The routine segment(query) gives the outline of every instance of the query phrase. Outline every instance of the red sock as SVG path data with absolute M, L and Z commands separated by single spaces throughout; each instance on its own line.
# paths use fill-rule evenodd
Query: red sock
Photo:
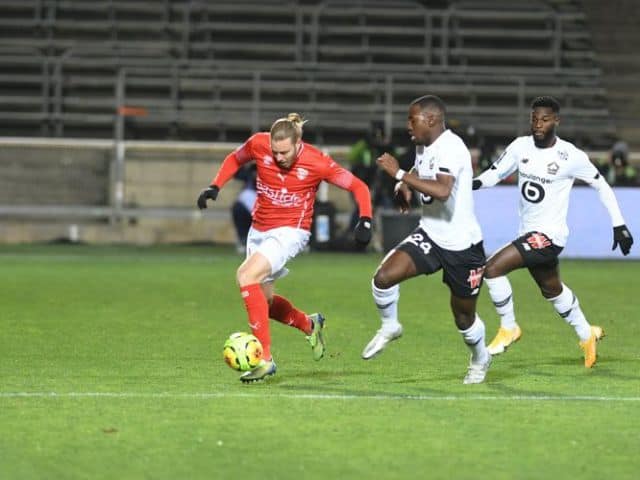
M 299 329 L 308 335 L 312 333 L 312 323 L 305 313 L 297 309 L 285 298 L 274 294 L 272 302 L 269 308 L 269 317 L 280 322 Z
M 268 303 L 260 285 L 261 284 L 252 284 L 240 288 L 241 293 L 248 315 L 248 322 L 253 334 L 256 336 L 261 343 L 263 348 L 263 358 L 266 360 L 271 360 L 270 343 L 269 320 L 268 314 L 269 310 Z

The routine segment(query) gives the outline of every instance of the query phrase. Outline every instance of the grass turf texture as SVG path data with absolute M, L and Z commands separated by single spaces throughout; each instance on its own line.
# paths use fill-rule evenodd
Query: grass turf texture
M 448 293 L 438 274 L 408 281 L 401 288 L 400 313 L 406 335 L 368 363 L 360 359 L 360 352 L 380 324 L 370 293 L 370 279 L 381 255 L 306 254 L 290 263 L 291 275 L 277 282 L 277 290 L 307 312 L 322 311 L 327 317 L 328 354 L 316 363 L 302 333 L 272 321 L 273 354 L 278 364 L 278 375 L 260 384 L 242 385 L 222 360 L 222 343 L 231 332 L 248 328 L 233 274 L 241 259 L 230 250 L 206 247 L 118 248 L 77 246 L 1 247 L 0 306 L 0 479 L 201 478 L 323 479 L 330 478 L 581 478 L 636 478 L 640 463 L 640 374 L 637 281 L 640 264 L 634 262 L 562 261 L 562 277 L 578 296 L 587 318 L 605 328 L 609 336 L 600 344 L 598 365 L 585 370 L 575 334 L 540 295 L 525 270 L 512 273 L 517 315 L 525 335 L 508 353 L 495 358 L 485 385 L 461 385 L 469 357 L 449 313 Z M 478 303 L 490 340 L 499 322 L 485 290 Z

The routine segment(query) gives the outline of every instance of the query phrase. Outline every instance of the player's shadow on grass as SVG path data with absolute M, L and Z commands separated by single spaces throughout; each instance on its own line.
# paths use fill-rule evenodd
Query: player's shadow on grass
M 323 386 L 295 385 L 283 385 L 282 388 L 290 392 L 302 392 L 310 394 L 333 396 L 356 397 L 368 398 L 373 397 L 396 397 L 401 400 L 403 397 L 428 396 L 446 396 L 449 392 L 442 390 L 430 388 L 424 388 L 399 391 L 391 389 L 387 390 L 379 388 L 368 388 L 358 389 L 353 387 L 349 388 L 327 385 Z
M 487 376 L 487 383 L 497 385 L 501 383 L 519 379 L 543 379 L 547 381 L 556 379 L 560 382 L 572 382 L 586 377 L 599 378 L 624 382 L 640 380 L 640 374 L 634 375 L 622 373 L 616 369 L 623 364 L 625 372 L 640 372 L 640 359 L 611 357 L 600 357 L 594 367 L 588 369 L 584 367 L 582 358 L 578 356 L 574 357 L 568 356 L 545 357 L 542 362 L 534 358 L 523 358 L 516 360 L 511 357 L 496 356 Z M 637 364 L 636 368 L 630 368 L 629 364 Z
M 424 386 L 428 384 L 430 379 L 428 375 L 414 373 L 404 376 L 398 376 L 392 380 L 383 374 L 377 375 L 368 369 L 350 370 L 338 372 L 332 371 L 317 372 L 310 374 L 301 372 L 282 377 L 278 385 L 280 389 L 292 392 L 302 392 L 318 394 L 368 397 L 373 396 L 395 396 L 430 395 L 439 396 L 444 395 L 448 392 L 438 389 L 430 388 L 425 390 Z M 370 377 L 364 382 L 357 380 L 362 384 L 361 389 L 350 380 L 355 377 Z M 410 387 L 401 391 L 397 391 L 398 385 Z M 385 386 L 389 386 L 388 390 Z
M 495 356 L 492 368 L 499 362 L 516 369 L 529 370 L 537 366 L 542 367 L 546 366 L 553 367 L 583 367 L 583 360 L 582 355 L 578 354 L 574 356 L 569 355 L 555 356 L 554 357 L 546 356 L 541 358 L 531 357 L 517 357 Z M 597 362 L 593 368 L 595 370 L 609 367 L 613 369 L 616 365 L 633 364 L 640 366 L 640 358 L 620 357 L 605 355 L 599 355 Z M 640 369 L 632 369 L 636 371 Z
M 282 390 L 318 394 L 354 396 L 410 396 L 414 395 L 445 396 L 451 392 L 448 388 L 461 386 L 465 371 L 463 367 L 454 369 L 425 371 L 410 370 L 404 374 L 396 369 L 393 379 L 382 369 L 378 371 L 369 367 L 373 364 L 367 363 L 360 368 L 352 368 L 341 370 L 314 370 L 298 371 L 275 376 L 268 381 Z M 559 395 L 547 392 L 548 382 L 556 378 L 559 383 L 572 382 L 577 379 L 600 378 L 604 377 L 621 382 L 637 381 L 640 376 L 616 373 L 615 363 L 640 364 L 640 359 L 604 357 L 593 369 L 585 369 L 580 356 L 557 356 L 540 358 L 512 355 L 510 356 L 496 356 L 483 385 L 495 393 L 517 396 L 532 396 Z M 524 390 L 518 387 L 525 381 L 534 381 L 538 379 L 537 387 L 528 385 Z M 355 382 L 362 383 L 362 389 L 351 383 Z M 462 388 L 477 388 L 466 386 Z

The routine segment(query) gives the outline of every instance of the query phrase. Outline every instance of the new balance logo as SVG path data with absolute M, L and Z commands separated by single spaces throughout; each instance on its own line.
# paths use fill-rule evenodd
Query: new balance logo
M 551 241 L 544 234 L 538 233 L 534 233 L 529 236 L 526 240 L 530 247 L 534 249 L 542 249 L 551 246 Z
M 475 289 L 479 287 L 483 276 L 484 267 L 479 267 L 481 268 L 473 269 L 469 270 L 469 276 L 467 280 L 471 289 Z

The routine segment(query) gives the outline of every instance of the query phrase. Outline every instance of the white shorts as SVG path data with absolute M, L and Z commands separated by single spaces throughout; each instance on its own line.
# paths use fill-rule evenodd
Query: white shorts
M 288 274 L 288 269 L 284 267 L 288 261 L 298 255 L 307 246 L 311 233 L 306 230 L 290 227 L 280 227 L 265 231 L 259 231 L 251 227 L 248 234 L 246 254 L 247 258 L 257 251 L 267 258 L 271 266 L 271 275 L 266 278 L 263 282 L 271 282 Z

